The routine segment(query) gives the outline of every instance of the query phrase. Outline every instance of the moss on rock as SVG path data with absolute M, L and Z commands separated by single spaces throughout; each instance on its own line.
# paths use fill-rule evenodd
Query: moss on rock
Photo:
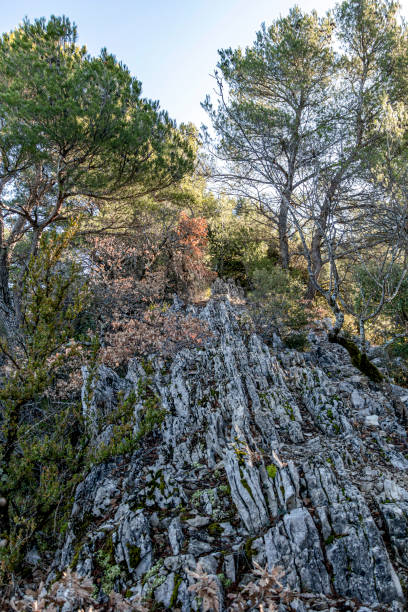
M 374 382 L 380 382 L 383 380 L 383 376 L 376 366 L 370 362 L 366 354 L 361 352 L 356 344 L 351 340 L 347 338 L 333 334 L 329 334 L 329 342 L 336 343 L 346 348 L 350 356 L 353 365 Z
M 138 546 L 128 543 L 127 546 L 129 557 L 129 561 L 130 567 L 134 569 L 135 568 L 139 565 L 141 557 L 141 550 Z

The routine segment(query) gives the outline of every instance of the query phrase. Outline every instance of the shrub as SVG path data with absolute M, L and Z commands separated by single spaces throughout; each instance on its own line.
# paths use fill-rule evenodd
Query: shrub
M 0 496 L 4 499 L 0 509 L 0 533 L 6 544 L 1 549 L 1 565 L 3 578 L 19 563 L 25 550 L 35 535 L 41 532 L 50 515 L 60 507 L 61 499 L 71 488 L 79 475 L 80 454 L 74 449 L 76 430 L 80 430 L 81 417 L 74 402 L 68 403 L 55 403 L 50 400 L 56 379 L 66 375 L 72 358 L 81 352 L 81 346 L 75 338 L 75 320 L 83 308 L 87 298 L 87 291 L 80 278 L 80 270 L 78 266 L 65 260 L 65 250 L 77 228 L 72 225 L 62 233 L 51 232 L 43 235 L 38 253 L 31 259 L 21 287 L 21 322 L 13 340 L 0 339 L 0 348 L 4 358 L 0 374 L 0 402 L 2 410 L 0 460 Z
M 294 332 L 285 336 L 284 340 L 287 347 L 291 349 L 296 349 L 294 350 L 302 351 L 306 349 L 308 345 L 307 334 L 303 332 Z
M 208 227 L 206 219 L 202 217 L 189 217 L 186 213 L 182 212 L 180 216 L 176 230 L 176 239 L 174 245 L 169 253 L 169 276 L 174 279 L 174 287 L 177 292 L 188 297 L 193 297 L 205 287 L 216 276 L 212 270 L 208 267 L 207 259 L 208 239 Z
M 172 291 L 177 290 L 183 295 L 191 297 L 213 277 L 206 263 L 207 233 L 206 219 L 201 218 L 191 218 L 181 214 L 177 226 L 164 238 L 162 248 L 157 247 L 154 236 L 143 235 L 134 241 L 128 236 L 105 236 L 94 239 L 91 251 L 90 284 L 94 298 L 92 307 L 94 316 L 89 317 L 95 321 L 101 341 L 100 359 L 110 367 L 119 367 L 131 357 L 156 352 L 166 356 L 183 347 L 200 345 L 207 336 L 207 327 L 196 318 L 169 309 L 168 299 Z
M 305 341 L 299 336 L 290 336 L 291 331 L 301 329 L 308 321 L 308 314 L 307 305 L 303 298 L 305 292 L 305 288 L 301 281 L 293 277 L 292 273 L 275 266 L 271 266 L 253 270 L 252 279 L 253 289 L 250 294 L 250 304 L 252 313 L 257 329 L 264 337 L 268 338 L 277 333 L 286 339 L 286 335 L 290 339 L 287 341 L 303 346 Z

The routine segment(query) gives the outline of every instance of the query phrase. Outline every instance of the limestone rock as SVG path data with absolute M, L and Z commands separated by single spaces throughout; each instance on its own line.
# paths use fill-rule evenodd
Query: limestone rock
M 167 364 L 151 357 L 148 385 L 167 413 L 157 430 L 135 453 L 96 465 L 77 488 L 68 530 L 54 562 L 54 573 L 70 566 L 83 575 L 102 575 L 102 584 L 107 584 L 108 563 L 114 589 L 133 593 L 168 610 L 200 610 L 196 598 L 188 587 L 194 582 L 188 570 L 195 570 L 198 562 L 215 581 L 221 609 L 227 609 L 227 592 L 250 582 L 252 562 L 284 569 L 283 583 L 295 593 L 289 602 L 279 602 L 279 611 L 331 610 L 400 611 L 407 608 L 402 587 L 408 576 L 408 474 L 405 390 L 396 386 L 371 384 L 353 366 L 345 349 L 329 343 L 324 329 L 309 335 L 310 351 L 306 354 L 284 348 L 277 340 L 269 347 L 256 335 L 241 298 L 231 287 L 219 284 L 215 297 L 202 308 L 188 307 L 189 313 L 205 321 L 213 334 L 204 347 L 182 350 Z M 134 358 L 124 379 L 104 366 L 93 379 L 84 371 L 83 405 L 95 439 L 104 434 L 109 439 L 105 418 L 118 406 L 118 395 L 137 391 L 147 374 Z M 141 406 L 135 403 L 133 428 L 137 434 Z M 181 310 L 186 306 L 177 301 L 173 308 Z

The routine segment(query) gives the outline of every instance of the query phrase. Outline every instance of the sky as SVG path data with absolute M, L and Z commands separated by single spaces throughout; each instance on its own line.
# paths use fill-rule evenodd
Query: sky
M 0 0 L 0 33 L 14 29 L 26 15 L 30 19 L 64 14 L 77 24 L 80 44 L 85 44 L 91 54 L 97 55 L 103 46 L 129 67 L 132 74 L 142 82 L 144 96 L 158 101 L 178 123 L 191 121 L 199 127 L 203 123 L 208 123 L 207 116 L 200 106 L 206 95 L 214 91 L 214 80 L 212 76 L 218 60 L 217 49 L 251 45 L 262 22 L 269 23 L 286 12 L 295 3 L 305 11 L 315 9 L 321 15 L 335 3 L 317 0 L 217 0 Z M 408 0 L 401 0 L 403 15 L 408 19 Z

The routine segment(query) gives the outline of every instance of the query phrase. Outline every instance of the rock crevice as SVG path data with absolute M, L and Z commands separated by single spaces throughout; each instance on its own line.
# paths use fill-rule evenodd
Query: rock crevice
M 124 379 L 104 366 L 92 386 L 85 380 L 83 395 L 85 409 L 97 443 L 109 439 L 111 426 L 103 427 L 107 414 L 118 406 L 118 394 L 131 393 L 148 376 L 150 388 L 166 413 L 156 432 L 142 440 L 133 456 L 119 457 L 94 467 L 77 488 L 69 528 L 54 565 L 54 574 L 70 565 L 81 575 L 94 575 L 103 554 L 114 570 L 114 589 L 155 601 L 165 609 L 200 610 L 199 602 L 188 588 L 193 581 L 189 573 L 199 563 L 218 580 L 220 602 L 229 589 L 237 590 L 247 582 L 253 560 L 268 568 L 283 567 L 285 584 L 300 594 L 308 594 L 308 598 L 281 605 L 280 610 L 405 610 L 404 590 L 408 567 L 408 450 L 404 418 L 407 400 L 406 390 L 385 383 L 373 384 L 354 368 L 344 347 L 330 343 L 324 334 L 310 333 L 307 353 L 269 347 L 252 331 L 251 322 L 242 306 L 233 306 L 225 295 L 209 301 L 201 310 L 190 307 L 190 313 L 206 322 L 213 336 L 202 348 L 181 350 L 169 364 L 152 357 L 148 375 L 138 360 L 131 360 Z M 139 424 L 137 404 L 134 410 L 135 435 Z

